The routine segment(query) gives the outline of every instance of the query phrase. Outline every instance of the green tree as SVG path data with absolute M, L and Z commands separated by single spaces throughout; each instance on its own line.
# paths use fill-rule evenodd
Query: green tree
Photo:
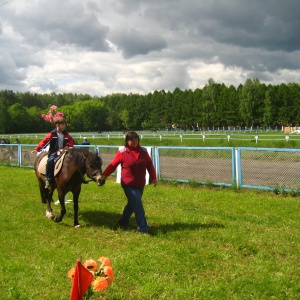
M 239 111 L 238 109 L 239 105 L 239 101 L 237 91 L 235 87 L 231 85 L 229 88 L 222 86 L 222 90 L 220 95 L 219 108 L 220 114 L 222 117 L 220 121 L 223 127 L 224 126 L 234 126 L 238 125 L 240 121 L 239 118 Z
M 33 123 L 30 115 L 26 109 L 25 107 L 18 103 L 16 103 L 9 107 L 8 112 L 10 116 L 11 119 L 10 130 L 11 133 L 24 133 L 29 132 L 32 128 L 32 123 Z
M 269 127 L 272 123 L 272 103 L 270 93 L 271 92 L 267 91 L 266 94 L 264 105 L 263 122 L 263 124 L 267 127 Z
M 114 130 L 119 130 L 123 128 L 122 122 L 120 118 L 120 116 L 123 99 L 127 97 L 125 94 L 116 93 L 116 94 L 109 95 L 102 98 L 101 101 L 103 101 L 108 110 L 107 115 L 106 123 L 109 129 Z
M 71 106 L 61 107 L 61 111 L 68 115 L 69 113 L 69 118 L 74 121 L 70 121 L 69 130 L 80 131 L 80 132 L 87 131 L 101 131 L 107 129 L 106 125 L 107 113 L 108 111 L 103 102 L 96 100 L 87 100 L 82 102 L 77 102 Z
M 279 101 L 278 106 L 278 115 L 279 123 L 283 126 L 287 126 L 292 125 L 291 122 L 291 111 L 293 108 L 293 106 L 290 100 L 289 90 L 287 85 L 283 83 L 279 85 L 277 92 L 277 96 Z
M 218 125 L 219 125 L 218 106 L 218 87 L 214 80 L 210 78 L 207 85 L 203 88 L 202 94 L 203 110 L 204 114 L 203 117 L 203 122 L 205 127 L 213 126 L 214 127 Z
M 294 127 L 295 125 L 299 126 L 300 122 L 300 88 L 299 84 L 293 83 L 289 83 L 288 86 L 290 101 L 290 109 L 289 113 L 290 117 L 290 123 L 292 123 Z
M 33 106 L 27 110 L 30 117 L 31 122 L 29 131 L 27 132 L 36 133 L 41 132 L 44 130 L 46 121 L 41 117 L 42 112 L 41 111 L 37 106 Z
M 201 130 L 201 128 L 203 125 L 203 113 L 202 94 L 202 90 L 198 88 L 194 91 L 193 112 L 193 125 L 192 125 L 194 130 Z
M 0 98 L 0 133 L 4 134 L 9 132 L 10 125 L 11 121 L 11 118 L 8 112 L 9 106 L 8 102 L 5 98 L 1 97 Z
M 131 125 L 132 125 L 130 118 L 131 119 L 129 112 L 127 109 L 123 109 L 120 114 L 120 118 L 122 122 L 123 128 L 126 129 L 130 130 L 132 129 Z
M 149 95 L 148 95 L 147 99 L 149 99 L 149 103 L 147 107 L 148 109 L 148 113 L 149 117 L 146 119 L 150 120 L 148 122 L 149 129 L 154 130 L 164 127 L 164 122 L 165 124 L 164 117 L 166 112 L 164 102 L 164 91 L 154 91 L 149 98 Z
M 173 92 L 173 97 L 172 114 L 171 118 L 172 126 L 174 126 L 180 128 L 184 128 L 185 126 L 185 122 L 183 117 L 184 111 L 183 113 L 182 103 L 184 102 L 183 91 L 177 87 Z
M 255 122 L 257 117 L 255 113 L 255 111 L 258 105 L 258 90 L 260 83 L 258 79 L 257 78 L 255 79 L 247 79 L 242 89 L 240 112 L 243 120 L 246 126 L 253 126 Z

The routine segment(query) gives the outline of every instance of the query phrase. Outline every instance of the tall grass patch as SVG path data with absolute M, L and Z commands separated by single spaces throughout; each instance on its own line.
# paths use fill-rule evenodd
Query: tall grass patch
M 67 204 L 67 213 L 62 223 L 55 223 L 45 218 L 45 208 L 40 199 L 37 180 L 33 170 L 0 166 L 1 177 L 0 184 L 1 251 L 0 262 L 0 291 L 2 299 L 68 299 L 71 286 L 67 273 L 77 260 L 96 259 L 101 256 L 110 257 L 116 278 L 110 288 L 94 297 L 100 299 L 299 299 L 300 289 L 299 279 L 300 227 L 299 213 L 300 203 L 297 198 L 277 196 L 270 192 L 199 187 L 158 183 L 158 187 L 146 186 L 144 194 L 144 204 L 150 229 L 150 235 L 137 234 L 134 216 L 131 220 L 129 230 L 120 230 L 116 225 L 125 204 L 125 197 L 120 185 L 109 179 L 103 187 L 98 187 L 93 183 L 83 185 L 79 203 L 79 220 L 82 226 L 79 230 L 73 227 L 73 204 Z M 54 213 L 59 212 L 59 206 L 53 204 Z M 53 199 L 57 200 L 56 192 Z M 71 200 L 71 194 L 66 197 Z

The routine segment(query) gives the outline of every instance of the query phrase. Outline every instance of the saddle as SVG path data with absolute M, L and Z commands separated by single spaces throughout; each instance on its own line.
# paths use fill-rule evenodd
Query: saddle
M 54 168 L 54 177 L 58 174 L 62 166 L 62 165 L 65 155 L 68 152 L 63 152 L 63 154 L 55 158 L 54 163 L 55 163 Z M 46 174 L 46 166 L 48 158 L 48 155 L 45 155 L 41 160 L 38 166 L 38 172 L 44 175 Z

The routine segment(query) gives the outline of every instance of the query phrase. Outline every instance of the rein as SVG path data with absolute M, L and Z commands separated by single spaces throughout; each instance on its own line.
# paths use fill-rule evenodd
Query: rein
M 86 184 L 90 182 L 91 181 L 93 181 L 93 179 L 86 180 L 84 176 L 78 167 L 77 168 L 77 169 L 82 178 L 83 183 Z

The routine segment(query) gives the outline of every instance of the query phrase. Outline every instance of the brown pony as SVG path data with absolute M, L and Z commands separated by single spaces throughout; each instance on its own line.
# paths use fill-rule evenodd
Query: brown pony
M 66 153 L 60 170 L 56 176 L 51 188 L 49 190 L 45 188 L 45 174 L 42 174 L 39 170 L 39 165 L 43 157 L 47 155 L 47 152 L 42 153 L 37 156 L 34 167 L 35 172 L 39 182 L 40 193 L 42 201 L 42 203 L 47 203 L 46 216 L 56 222 L 61 222 L 66 212 L 65 203 L 65 197 L 68 192 L 72 192 L 73 196 L 74 212 L 74 227 L 80 227 L 78 220 L 78 201 L 81 190 L 81 184 L 91 181 L 97 182 L 98 186 L 102 186 L 105 182 L 102 176 L 102 159 L 98 156 L 98 152 L 92 152 L 83 148 L 71 148 Z M 61 210 L 59 215 L 55 217 L 51 207 L 51 202 L 53 202 L 53 193 L 56 188 L 57 190 Z M 85 173 L 92 180 L 86 181 L 84 177 Z

